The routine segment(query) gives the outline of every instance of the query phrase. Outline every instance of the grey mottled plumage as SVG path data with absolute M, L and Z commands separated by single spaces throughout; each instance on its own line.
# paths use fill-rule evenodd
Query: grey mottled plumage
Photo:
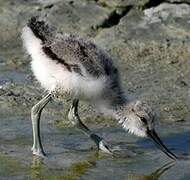
M 54 58 L 59 63 L 63 64 L 67 64 L 66 68 L 71 71 L 76 69 L 72 69 L 72 66 L 77 67 L 77 65 L 79 70 L 75 71 L 82 73 L 82 71 L 80 68 L 81 65 L 86 69 L 89 75 L 97 77 L 102 76 L 100 75 L 114 76 L 118 79 L 118 73 L 117 69 L 113 64 L 112 58 L 104 51 L 96 46 L 92 41 L 86 40 L 77 36 L 73 35 L 69 35 L 64 33 L 58 33 L 52 32 L 50 26 L 43 21 L 39 21 L 35 16 L 29 21 L 28 26 L 31 28 L 35 35 L 41 39 L 43 43 L 43 49 L 45 53 L 49 56 Z M 80 74 L 83 75 L 85 74 Z
M 102 49 L 98 48 L 96 44 L 91 41 L 79 37 L 75 35 L 71 35 L 63 33 L 56 33 L 56 31 L 53 31 L 54 28 L 51 27 L 43 21 L 39 21 L 38 18 L 33 17 L 29 22 L 28 25 L 31 28 L 35 35 L 41 39 L 43 43 L 42 48 L 45 54 L 58 63 L 62 64 L 68 71 L 77 73 L 80 75 L 88 78 L 90 76 L 97 78 L 101 76 L 105 76 L 106 78 L 105 86 L 106 86 L 104 94 L 103 92 L 103 97 L 106 98 L 106 96 L 112 97 L 112 103 L 119 104 L 124 103 L 125 99 L 121 86 L 119 73 L 116 67 L 114 66 L 112 58 Z

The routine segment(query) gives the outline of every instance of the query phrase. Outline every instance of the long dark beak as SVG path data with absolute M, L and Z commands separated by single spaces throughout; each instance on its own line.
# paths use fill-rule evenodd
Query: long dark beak
M 177 159 L 176 155 L 171 152 L 163 143 L 155 131 L 156 130 L 147 130 L 147 132 L 148 136 L 152 139 L 155 144 L 156 142 L 156 144 L 160 150 L 161 150 L 169 157 L 174 160 L 178 160 Z

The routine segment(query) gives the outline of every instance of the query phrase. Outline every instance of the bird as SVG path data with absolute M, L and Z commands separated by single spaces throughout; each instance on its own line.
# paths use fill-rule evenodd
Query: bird
M 68 97 L 72 100 L 69 112 L 68 113 L 68 118 L 74 126 L 83 131 L 97 146 L 98 150 L 108 153 L 114 153 L 103 138 L 94 133 L 82 122 L 78 112 L 79 101 L 85 101 L 91 104 L 99 111 L 114 118 L 126 131 L 140 137 L 148 137 L 153 140 L 164 153 L 173 160 L 177 160 L 177 156 L 166 147 L 157 134 L 155 130 L 155 114 L 151 107 L 146 102 L 139 100 L 135 100 L 129 101 L 122 85 L 119 71 L 115 64 L 113 59 L 104 49 L 99 47 L 93 41 L 82 38 L 77 35 L 69 34 L 62 32 L 58 32 L 57 29 L 44 19 L 37 16 L 31 17 L 23 28 L 21 34 L 22 41 L 27 54 L 31 55 L 31 68 L 36 78 L 47 93 L 39 102 L 32 107 L 31 112 L 33 139 L 32 153 L 38 156 L 45 157 L 46 155 L 42 145 L 40 133 L 40 122 L 41 112 L 50 101 L 57 97 L 63 100 Z

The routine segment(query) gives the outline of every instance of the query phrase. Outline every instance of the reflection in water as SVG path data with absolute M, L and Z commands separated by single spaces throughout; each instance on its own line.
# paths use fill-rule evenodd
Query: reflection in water
M 86 160 L 75 163 L 68 168 L 64 169 L 59 169 L 61 170 L 61 174 L 56 171 L 58 170 L 50 170 L 46 167 L 41 158 L 34 156 L 33 157 L 31 168 L 31 179 L 57 179 L 71 180 L 75 180 L 79 179 L 91 168 L 95 167 L 97 161 L 103 158 L 96 152 L 89 156 Z M 174 166 L 175 163 L 174 162 L 170 162 L 161 167 L 150 174 L 148 175 L 142 175 L 130 174 L 127 176 L 127 180 L 158 180 L 161 175 L 162 175 L 173 166 Z
M 31 179 L 40 179 L 42 178 L 44 174 L 45 166 L 43 163 L 43 161 L 40 157 L 34 156 L 32 157 L 31 172 Z
M 87 159 L 73 164 L 68 168 L 61 169 L 51 169 L 51 170 L 46 167 L 41 158 L 34 156 L 33 157 L 31 168 L 31 179 L 55 179 L 74 180 L 78 179 L 88 171 L 88 170 L 96 165 L 96 161 L 97 161 L 103 158 L 103 157 L 100 156 L 98 152 L 93 153 L 93 154 L 89 156 L 88 157 Z
M 69 180 L 77 180 L 87 173 L 90 169 L 95 167 L 96 166 L 96 162 L 106 157 L 107 156 L 102 156 L 97 152 L 94 153 L 87 157 L 87 159 L 73 164 L 68 168 L 59 168 L 55 167 L 55 169 L 50 168 L 50 169 L 44 164 L 42 159 L 38 157 L 34 156 L 33 157 L 31 168 L 31 179 L 51 179 L 62 180 L 60 179 Z M 128 174 L 126 179 L 129 180 L 158 180 L 160 177 L 162 175 L 173 166 L 174 166 L 175 162 L 170 162 L 161 167 L 150 174 L 148 175 L 144 175 Z M 96 176 L 92 178 L 96 179 Z M 97 178 L 98 180 L 98 176 L 97 174 Z
M 135 174 L 128 175 L 127 180 L 158 180 L 161 176 L 162 175 L 168 170 L 172 167 L 174 166 L 175 162 L 170 162 L 164 165 L 158 169 L 155 170 L 155 171 L 148 175 L 133 175 Z
M 68 180 L 74 180 L 78 179 L 83 175 L 91 168 L 96 166 L 96 162 L 102 158 L 97 151 L 91 155 L 85 160 L 74 164 L 69 168 L 67 170 L 65 174 L 62 178 Z

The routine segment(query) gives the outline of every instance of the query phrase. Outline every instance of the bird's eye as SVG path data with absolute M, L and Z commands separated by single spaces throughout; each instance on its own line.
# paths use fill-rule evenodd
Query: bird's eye
M 147 119 L 143 117 L 140 118 L 143 123 L 147 124 Z

